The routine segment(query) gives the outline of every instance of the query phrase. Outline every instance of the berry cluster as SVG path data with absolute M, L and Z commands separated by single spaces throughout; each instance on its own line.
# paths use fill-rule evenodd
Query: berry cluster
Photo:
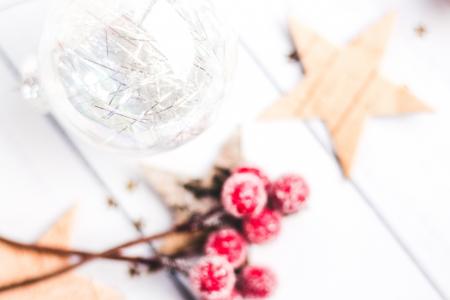
M 266 174 L 257 167 L 242 166 L 235 169 L 223 184 L 221 191 L 221 202 L 225 211 L 235 220 L 234 225 L 224 227 L 210 233 L 204 245 L 204 255 L 189 272 L 192 287 L 201 300 L 265 299 L 271 295 L 276 285 L 276 277 L 270 269 L 264 267 L 249 265 L 248 260 L 248 250 L 249 244 L 262 244 L 275 238 L 280 233 L 282 216 L 298 212 L 309 196 L 309 187 L 303 178 L 294 174 L 285 175 L 272 182 Z

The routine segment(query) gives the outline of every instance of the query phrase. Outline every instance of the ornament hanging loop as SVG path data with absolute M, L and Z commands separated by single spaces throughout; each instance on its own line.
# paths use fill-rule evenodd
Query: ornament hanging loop
M 44 99 L 40 82 L 38 74 L 38 66 L 36 57 L 33 56 L 27 59 L 21 69 L 22 76 L 20 86 L 20 91 L 23 98 L 36 108 L 42 113 L 49 113 L 49 108 L 48 103 Z

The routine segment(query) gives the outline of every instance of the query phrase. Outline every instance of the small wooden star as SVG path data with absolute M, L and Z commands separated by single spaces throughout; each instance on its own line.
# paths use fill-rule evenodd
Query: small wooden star
M 263 112 L 261 118 L 265 120 L 272 120 L 290 118 L 313 118 L 320 117 L 329 130 L 337 157 L 345 175 L 349 176 L 360 136 L 366 121 L 370 116 L 391 116 L 408 113 L 430 111 L 430 108 L 416 98 L 403 86 L 397 86 L 382 77 L 378 72 L 378 68 L 395 16 L 391 14 L 386 16 L 354 39 L 345 48 L 339 48 L 331 44 L 308 28 L 301 25 L 291 19 L 290 28 L 294 42 L 306 74 L 305 79 L 290 92 Z
M 421 24 L 417 25 L 414 29 L 415 32 L 418 37 L 422 37 L 426 35 L 427 33 L 427 29 L 424 24 Z

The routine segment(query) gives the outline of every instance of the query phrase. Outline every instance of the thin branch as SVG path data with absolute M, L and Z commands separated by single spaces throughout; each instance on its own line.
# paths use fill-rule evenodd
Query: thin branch
M 98 253 L 91 252 L 73 249 L 67 249 L 34 244 L 23 243 L 11 240 L 0 236 L 0 242 L 1 242 L 16 248 L 53 255 L 65 257 L 76 256 L 84 258 L 85 257 L 91 257 L 107 259 L 130 262 L 131 263 L 136 263 L 145 264 L 150 266 L 156 263 L 159 263 L 158 259 L 153 257 L 149 258 L 144 257 L 132 256 L 121 255 L 117 253 L 106 255 L 101 255 Z
M 222 208 L 218 207 L 213 209 L 203 215 L 195 216 L 189 220 L 166 231 L 152 235 L 143 237 L 127 242 L 121 244 L 100 253 L 90 253 L 83 251 L 73 250 L 74 252 L 69 254 L 70 250 L 65 250 L 57 248 L 53 248 L 44 246 L 35 246 L 35 251 L 46 251 L 51 254 L 69 256 L 67 255 L 77 255 L 81 258 L 79 261 L 55 270 L 37 276 L 0 286 L 0 293 L 14 289 L 31 285 L 42 281 L 51 279 L 74 270 L 93 260 L 101 258 L 111 258 L 116 257 L 121 250 L 139 244 L 146 243 L 166 237 L 174 233 L 183 232 L 195 232 L 210 227 L 208 220 L 209 221 L 220 213 Z M 161 259 L 160 256 L 157 262 L 162 266 L 166 266 L 172 268 L 176 265 L 171 262 L 170 259 Z M 22 247 L 27 245 L 23 244 L 6 240 L 7 241 Z M 159 267 L 156 265 L 149 265 L 149 267 Z

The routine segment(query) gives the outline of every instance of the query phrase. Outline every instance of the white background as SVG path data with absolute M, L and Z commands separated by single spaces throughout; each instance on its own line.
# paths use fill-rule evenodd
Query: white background
M 252 261 L 272 267 L 279 275 L 280 285 L 273 299 L 450 299 L 450 2 L 435 0 L 376 1 L 364 0 L 297 0 L 289 2 L 274 0 L 216 0 L 240 38 L 238 62 L 234 84 L 216 124 L 198 139 L 174 151 L 149 158 L 145 163 L 192 175 L 200 175 L 209 167 L 220 145 L 237 124 L 243 124 L 244 153 L 248 160 L 262 166 L 274 177 L 288 171 L 300 172 L 310 182 L 312 193 L 308 209 L 284 222 L 282 235 L 275 243 L 252 248 Z M 74 247 L 99 251 L 120 242 L 138 236 L 129 220 L 144 219 L 146 233 L 159 231 L 170 226 L 168 214 L 145 185 L 139 162 L 105 153 L 76 141 L 84 155 L 105 183 L 107 188 L 98 182 L 47 118 L 22 100 L 18 91 L 19 83 L 4 64 L 0 62 L 0 234 L 27 241 L 35 239 L 67 208 L 78 202 L 79 212 L 74 232 Z M 435 109 L 435 113 L 396 118 L 371 119 L 365 128 L 350 181 L 343 178 L 331 154 L 329 138 L 319 122 L 290 121 L 262 124 L 255 121 L 256 115 L 301 79 L 299 65 L 286 59 L 291 50 L 286 27 L 287 14 L 292 15 L 338 45 L 344 45 L 351 37 L 392 9 L 398 13 L 397 23 L 380 69 L 384 76 L 399 84 L 405 84 L 421 99 Z M 20 68 L 36 51 L 48 4 L 48 0 L 0 0 L 0 45 Z M 84 274 L 119 290 L 129 299 L 181 299 L 164 273 L 129 279 L 126 265 L 98 261 L 80 270 Z M 120 203 L 118 211 L 106 206 L 107 189 L 112 191 Z M 424 23 L 428 31 L 421 39 L 415 34 L 414 27 Z M 132 194 L 125 189 L 129 178 L 140 183 Z

